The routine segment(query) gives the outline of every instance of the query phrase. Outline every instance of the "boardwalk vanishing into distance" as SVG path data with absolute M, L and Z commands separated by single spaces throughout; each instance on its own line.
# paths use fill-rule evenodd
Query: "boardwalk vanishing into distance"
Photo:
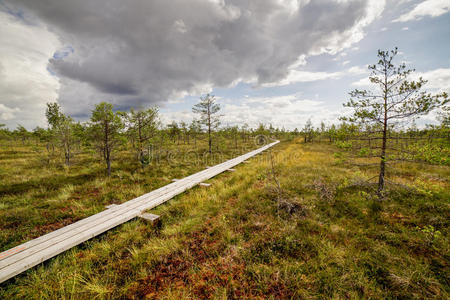
M 32 240 L 8 250 L 0 253 L 0 283 L 5 281 L 63 252 L 112 228 L 139 216 L 146 210 L 153 208 L 169 200 L 175 196 L 233 167 L 279 143 L 279 141 L 275 141 L 260 148 L 204 170 L 174 182 L 148 193 L 119 205 L 111 206 L 106 210 Z

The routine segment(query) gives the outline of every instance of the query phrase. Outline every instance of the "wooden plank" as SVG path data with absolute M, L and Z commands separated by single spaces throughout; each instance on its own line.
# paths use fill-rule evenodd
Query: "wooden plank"
M 92 219 L 89 223 L 84 223 L 76 227 L 69 231 L 62 232 L 58 235 L 53 237 L 22 251 L 22 253 L 1 261 L 0 262 L 0 269 L 8 265 L 44 249 L 47 247 L 66 239 L 68 239 L 75 235 L 80 231 L 88 230 L 90 228 L 98 225 L 102 226 L 103 223 L 111 219 L 123 214 L 124 210 L 134 209 L 138 212 L 154 207 L 152 204 L 154 199 L 159 201 L 161 195 L 164 196 L 169 193 L 169 197 L 163 197 L 163 199 L 169 199 L 179 193 L 183 192 L 188 188 L 184 185 L 178 188 L 172 184 L 173 188 L 168 190 L 162 190 L 162 192 L 157 194 L 153 197 L 147 198 L 145 202 L 138 202 L 131 205 L 120 210 L 111 210 L 109 214 L 96 219 Z M 208 172 L 209 174 L 215 170 L 212 170 Z M 142 203 L 147 204 L 142 207 Z M 171 191 L 176 193 L 172 195 Z M 166 194 L 162 193 L 165 191 Z M 188 184 L 190 181 L 187 181 Z
M 200 184 L 199 182 L 199 186 L 201 186 L 208 187 L 212 185 L 210 184 L 201 182 Z
M 134 208 L 138 202 L 147 201 L 152 199 L 157 196 L 161 195 L 169 190 L 174 188 L 181 183 L 176 184 L 170 184 L 134 199 L 120 205 L 118 205 L 108 210 L 89 217 L 67 226 L 33 240 L 9 250 L 4 251 L 8 253 L 1 253 L 0 257 L 5 258 L 9 255 L 2 255 L 7 254 L 16 253 L 32 247 L 64 233 L 70 230 L 83 226 L 96 220 L 102 218 L 103 220 L 112 216 L 119 210 Z M 195 179 L 195 177 L 201 176 L 203 172 L 199 172 L 183 179 L 184 180 Z
M 20 253 L 19 258 L 23 258 L 21 256 L 26 257 L 32 254 L 41 250 L 47 246 L 52 244 L 57 243 L 66 238 L 70 237 L 70 234 L 76 233 L 80 230 L 84 230 L 86 228 L 77 228 L 77 230 L 72 230 L 72 232 L 66 233 L 61 236 L 61 235 L 56 238 L 51 239 L 53 240 L 48 241 L 44 244 L 40 243 L 42 244 L 37 248 L 36 247 L 30 250 L 25 251 L 25 253 Z M 172 197 L 176 194 L 186 190 L 186 189 L 187 188 L 184 187 L 177 189 L 167 197 L 164 197 L 168 199 Z M 105 220 L 96 220 L 96 223 L 101 223 L 101 225 L 104 221 Z M 149 205 L 151 206 L 147 205 L 146 206 L 141 208 L 142 209 L 148 208 L 155 205 Z M 120 212 L 116 212 L 110 216 L 114 216 L 118 214 L 123 214 Z M 1 261 L 2 265 L 3 264 L 7 262 Z M 13 258 L 17 259 L 18 257 L 16 256 Z M 92 223 L 88 225 L 94 225 Z M 86 224 L 85 226 L 82 227 L 86 227 Z M 158 201 L 161 202 L 163 201 Z
M 238 157 L 227 161 L 205 170 L 191 175 L 122 204 L 113 206 L 102 212 L 84 219 L 38 238 L 8 250 L 0 253 L 0 283 L 60 253 L 116 226 L 134 218 L 140 215 L 142 211 L 155 207 L 194 186 L 223 172 L 279 142 L 278 141 Z
M 103 217 L 104 212 L 102 212 L 62 228 L 54 232 L 45 235 L 41 237 L 21 245 L 15 248 L 8 250 L 6 254 L 16 253 L 20 251 L 25 248 L 32 246 L 32 244 L 38 244 L 38 243 L 49 239 L 56 235 L 64 233 L 66 231 L 73 229 L 73 227 L 81 226 L 85 223 L 89 222 L 97 218 Z M 125 209 L 133 204 L 138 201 L 144 201 L 149 200 L 155 196 L 160 195 L 167 190 L 174 188 L 177 184 L 170 184 L 165 186 L 120 205 L 118 205 L 116 209 L 109 209 L 113 211 L 124 208 Z M 209 172 L 209 170 L 205 170 L 192 175 L 191 175 L 183 179 L 184 180 L 195 179 L 193 178 L 199 176 L 206 172 Z M 224 165 L 230 164 L 235 165 L 234 161 L 240 159 L 238 158 L 233 159 L 215 166 L 215 168 Z M 249 157 L 253 155 L 253 152 L 257 152 L 259 150 L 255 150 L 243 156 Z M 0 255 L 3 258 L 8 256 L 6 255 Z M 242 158 L 243 160 L 247 158 Z
M 230 172 L 235 172 L 236 170 L 231 168 L 226 170 Z
M 77 238 L 68 239 L 63 242 L 55 244 L 33 255 L 27 257 L 21 260 L 17 264 L 12 264 L 4 268 L 0 269 L 0 283 L 44 261 L 93 237 L 106 231 L 135 217 L 135 216 L 131 210 L 119 219 L 111 220 L 107 222 L 100 228 L 94 228 L 88 231 L 84 232 L 78 234 Z

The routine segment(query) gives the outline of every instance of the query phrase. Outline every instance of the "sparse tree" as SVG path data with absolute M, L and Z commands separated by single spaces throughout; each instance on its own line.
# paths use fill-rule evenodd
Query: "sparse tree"
M 25 141 L 27 140 L 30 135 L 30 133 L 23 125 L 19 124 L 14 132 L 16 136 L 20 137 L 20 138 L 22 141 L 22 145 L 25 145 Z
M 229 128 L 229 132 L 234 141 L 234 148 L 237 149 L 237 143 L 239 128 L 236 124 L 236 126 L 233 126 Z
M 255 133 L 257 135 L 266 135 L 267 131 L 267 130 L 264 124 L 263 123 L 259 123 L 258 127 L 256 128 Z
M 334 141 L 336 137 L 337 132 L 336 127 L 333 123 L 329 128 L 328 127 L 327 133 L 329 140 L 330 143 Z
M 408 77 L 414 70 L 408 69 L 404 63 L 398 65 L 394 65 L 394 59 L 397 54 L 397 47 L 393 50 L 389 51 L 378 50 L 378 63 L 369 66 L 371 73 L 369 79 L 371 83 L 378 87 L 376 91 L 356 89 L 350 92 L 351 99 L 344 106 L 353 108 L 354 111 L 352 117 L 345 117 L 342 119 L 363 124 L 379 124 L 382 128 L 382 142 L 380 154 L 380 166 L 377 192 L 380 199 L 385 186 L 386 152 L 388 140 L 387 134 L 390 127 L 397 125 L 400 121 L 407 121 L 426 114 L 436 107 L 447 98 L 447 93 L 433 95 L 420 90 L 426 84 L 426 80 L 420 78 L 416 81 L 409 81 Z
M 174 144 L 176 141 L 178 145 L 179 143 L 179 141 L 180 129 L 177 123 L 178 122 L 172 121 L 172 123 L 168 125 L 167 124 L 168 132 L 169 135 L 173 141 Z
M 249 125 L 246 123 L 245 122 L 243 126 L 242 124 L 241 131 L 241 139 L 242 139 L 244 143 L 247 142 L 249 131 Z
M 183 135 L 183 143 L 186 144 L 186 142 L 189 146 L 189 132 L 187 123 L 183 121 L 181 121 L 180 124 L 180 129 Z
M 305 143 L 310 142 L 314 141 L 313 140 L 314 131 L 314 127 L 312 125 L 311 119 L 308 119 L 302 131 L 303 131 L 304 137 L 304 141 Z
M 99 148 L 102 153 L 107 166 L 107 171 L 109 177 L 111 174 L 111 166 L 112 154 L 120 140 L 120 132 L 124 127 L 124 126 L 119 113 L 113 112 L 113 105 L 109 103 L 103 102 L 96 106 L 92 113 L 91 120 L 91 128 L 93 136 L 93 140 L 99 143 Z
M 88 123 L 83 123 L 77 122 L 73 124 L 73 131 L 74 139 L 78 145 L 79 150 L 83 144 L 85 146 L 90 146 L 91 144 L 89 139 L 88 128 Z
M 121 113 L 126 123 L 128 136 L 134 141 L 134 147 L 138 154 L 138 158 L 141 159 L 144 153 L 144 147 L 155 134 L 157 130 L 160 123 L 158 115 L 158 107 L 154 107 L 144 110 L 134 110 L 132 107 L 129 113 Z
M 321 120 L 320 129 L 320 133 L 323 134 L 326 130 L 326 126 L 324 122 L 322 121 Z
M 48 135 L 49 135 L 47 130 L 38 126 L 33 129 L 32 134 L 35 139 L 36 143 L 37 146 L 39 142 L 48 141 Z
M 194 119 L 193 119 L 189 127 L 189 131 L 190 137 L 191 135 L 194 140 L 194 144 L 195 148 L 197 146 L 197 142 L 198 136 L 201 132 L 201 124 L 198 120 Z
M 0 138 L 4 138 L 9 137 L 11 132 L 9 130 L 6 126 L 5 124 L 0 124 Z
M 220 105 L 216 103 L 216 98 L 212 95 L 208 94 L 205 96 L 200 98 L 200 102 L 195 105 L 192 109 L 193 112 L 200 115 L 200 121 L 202 125 L 206 127 L 208 135 L 208 139 L 209 153 L 212 153 L 212 132 L 219 126 L 220 122 L 220 115 L 217 114 L 220 110 Z
M 56 103 L 47 103 L 46 115 L 47 119 L 50 129 L 52 137 L 54 138 L 64 154 L 65 160 L 66 165 L 70 165 L 70 159 L 72 155 L 72 148 L 74 140 L 73 137 L 73 126 L 74 122 L 70 116 L 66 116 L 61 110 L 60 106 Z

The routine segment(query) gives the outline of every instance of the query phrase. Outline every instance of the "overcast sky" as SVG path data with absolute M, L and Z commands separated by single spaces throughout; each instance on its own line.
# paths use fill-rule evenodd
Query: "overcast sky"
M 429 81 L 429 91 L 450 90 L 450 0 L 415 0 L 217 0 L 88 0 L 0 0 L 0 121 L 13 129 L 20 123 L 29 129 L 45 125 L 45 103 L 58 101 L 66 113 L 81 121 L 87 120 L 95 104 L 104 101 L 112 102 L 120 110 L 158 105 L 165 120 L 189 121 L 192 117 L 191 108 L 203 93 L 211 92 L 218 98 L 223 110 L 223 124 L 235 125 L 264 123 L 291 129 L 302 126 L 309 117 L 317 125 L 322 120 L 330 125 L 343 112 L 342 103 L 347 100 L 349 91 L 367 85 L 367 65 L 376 62 L 376 50 L 399 47 L 398 62 L 404 61 Z M 433 117 L 429 116 L 426 121 L 432 123 Z

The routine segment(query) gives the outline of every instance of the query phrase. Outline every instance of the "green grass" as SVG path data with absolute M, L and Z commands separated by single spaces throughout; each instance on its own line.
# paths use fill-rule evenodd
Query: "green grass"
M 115 154 L 112 166 L 113 172 L 109 179 L 105 174 L 105 164 L 98 159 L 98 154 L 82 149 L 73 159 L 70 167 L 65 166 L 59 153 L 52 155 L 47 153 L 44 146 L 24 145 L 20 143 L 4 144 L 0 148 L 0 238 L 0 251 L 6 250 L 30 239 L 34 238 L 88 216 L 104 210 L 106 205 L 113 203 L 122 203 L 167 184 L 174 178 L 182 178 L 201 170 L 207 165 L 213 165 L 256 147 L 252 141 L 244 144 L 237 149 L 229 145 L 222 145 L 220 155 L 208 156 L 204 159 L 196 159 L 203 156 L 207 148 L 205 142 L 201 141 L 198 146 L 169 144 L 164 148 L 172 152 L 169 158 L 164 150 L 159 159 L 155 158 L 151 164 L 144 167 L 134 159 L 133 153 L 125 149 Z
M 133 220 L 64 253 L 49 261 L 22 274 L 0 286 L 0 298 L 39 299 L 133 298 L 154 297 L 162 299 L 193 298 L 419 298 L 448 299 L 450 277 L 448 240 L 449 200 L 449 167 L 420 164 L 397 165 L 388 169 L 388 179 L 399 184 L 388 185 L 386 199 L 380 203 L 376 201 L 372 185 L 364 181 L 376 175 L 376 170 L 353 166 L 343 159 L 332 154 L 339 151 L 332 145 L 285 142 L 274 149 L 276 173 L 282 189 L 280 194 L 274 187 L 267 154 L 251 159 L 251 163 L 237 166 L 236 172 L 223 174 L 211 180 L 212 186 L 208 188 L 196 187 L 151 211 L 162 216 L 162 227 L 154 228 L 140 220 Z M 35 229 L 64 220 L 74 220 L 102 210 L 104 204 L 126 200 L 195 171 L 194 167 L 183 173 L 176 164 L 132 173 L 126 163 L 115 165 L 115 177 L 104 179 L 101 164 L 77 164 L 76 168 L 46 171 L 28 167 L 24 158 L 13 159 L 24 165 L 21 170 L 10 171 L 2 160 L 2 178 L 12 178 L 8 184 L 2 184 L 1 190 L 15 191 L 10 186 L 26 178 L 34 184 L 20 192 L 2 194 L 1 206 L 2 248 L 7 247 L 46 230 Z M 18 230 L 6 227 L 9 221 L 14 221 Z M 43 189 L 42 184 L 53 189 Z M 286 202 L 292 209 L 287 211 Z

